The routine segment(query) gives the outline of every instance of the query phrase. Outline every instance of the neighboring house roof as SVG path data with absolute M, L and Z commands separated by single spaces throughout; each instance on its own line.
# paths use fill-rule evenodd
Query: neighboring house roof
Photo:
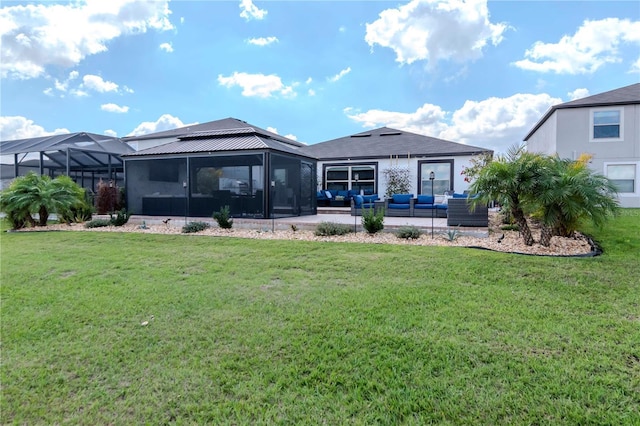
M 78 150 L 95 151 L 109 153 L 122 154 L 135 151 L 121 139 L 113 137 L 91 133 L 81 132 L 76 133 L 62 134 L 15 140 L 0 141 L 0 151 L 5 155 L 36 152 L 63 151 L 68 148 Z
M 5 155 L 37 153 L 42 152 L 47 160 L 43 161 L 43 167 L 62 169 L 67 168 L 67 152 L 69 160 L 69 167 L 74 170 L 107 168 L 111 165 L 122 164 L 121 155 L 135 150 L 120 139 L 115 137 L 83 132 L 63 134 L 16 140 L 0 141 L 0 154 Z M 27 158 L 19 159 L 20 165 L 36 167 L 40 164 L 39 160 Z
M 128 157 L 146 156 L 211 152 L 239 151 L 250 150 L 263 150 L 268 149 L 308 157 L 298 146 L 288 143 L 292 141 L 282 142 L 281 137 L 273 138 L 271 132 L 263 132 L 259 129 L 249 127 L 240 128 L 209 130 L 195 132 L 178 137 L 180 140 L 161 145 L 126 155 Z
M 303 147 L 302 151 L 321 160 L 361 159 L 387 158 L 395 156 L 428 157 L 456 155 L 472 155 L 492 151 L 487 149 L 431 137 L 386 127 L 375 129 Z
M 579 108 L 623 105 L 640 104 L 640 83 L 636 83 L 631 85 L 587 97 L 564 103 L 552 106 L 527 135 L 523 140 L 526 141 L 533 135 L 556 110 L 560 109 Z
M 305 145 L 296 141 L 289 139 L 277 134 L 253 125 L 241 120 L 229 117 L 224 119 L 198 124 L 191 125 L 180 128 L 149 134 L 136 136 L 127 136 L 122 139 L 127 142 L 132 142 L 151 139 L 177 138 L 196 133 L 210 131 L 225 131 L 227 134 L 232 129 L 252 128 L 257 132 L 276 140 L 295 146 L 301 147 Z

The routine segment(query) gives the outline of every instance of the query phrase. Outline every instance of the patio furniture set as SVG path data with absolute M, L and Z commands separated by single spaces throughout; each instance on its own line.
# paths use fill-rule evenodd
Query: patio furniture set
M 335 196 L 341 197 L 332 204 L 330 202 L 323 205 L 338 206 L 351 206 L 351 216 L 360 216 L 367 209 L 383 210 L 386 217 L 422 217 L 447 218 L 447 226 L 463 226 L 488 227 L 488 206 L 479 204 L 472 208 L 467 194 L 446 194 L 442 202 L 437 203 L 434 196 L 429 195 L 395 194 L 384 200 L 380 200 L 377 194 L 362 195 L 358 194 L 349 194 L 350 191 L 337 191 L 335 195 L 331 194 L 328 199 Z M 321 201 L 320 193 L 325 191 L 318 191 L 319 206 Z

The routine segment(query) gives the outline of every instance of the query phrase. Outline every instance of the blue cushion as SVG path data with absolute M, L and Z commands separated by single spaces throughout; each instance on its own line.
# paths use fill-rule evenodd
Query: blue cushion
M 410 209 L 410 204 L 406 203 L 407 204 L 402 203 L 402 204 L 393 203 L 389 203 L 388 206 L 389 209 Z
M 405 204 L 409 205 L 410 204 L 410 200 L 413 198 L 413 194 L 393 194 L 392 196 L 392 200 L 393 204 Z
M 363 196 L 364 200 L 364 202 L 368 203 L 372 203 L 378 199 L 377 193 L 373 195 L 365 195 Z
M 433 204 L 434 202 L 434 197 L 430 195 L 418 195 L 417 198 L 417 204 Z
M 467 194 L 453 193 L 453 198 L 468 198 L 468 195 Z
M 337 196 L 341 196 L 348 200 L 349 197 L 349 191 L 347 190 L 338 190 L 337 192 Z
M 359 192 L 360 191 L 356 190 L 353 189 L 348 191 L 348 195 L 352 197 L 359 194 Z
M 417 203 L 413 205 L 415 209 L 432 209 L 436 208 L 435 205 L 431 204 L 424 204 L 426 203 L 420 204 Z
M 435 207 L 436 209 L 441 210 L 447 210 L 448 206 L 449 205 L 443 204 L 436 204 Z
M 359 195 L 357 195 L 353 198 L 354 200 L 356 209 L 357 208 L 361 208 L 363 204 L 364 201 L 363 196 Z

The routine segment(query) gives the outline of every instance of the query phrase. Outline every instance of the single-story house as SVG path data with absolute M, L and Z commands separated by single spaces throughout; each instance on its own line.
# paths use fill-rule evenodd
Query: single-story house
M 463 169 L 471 165 L 470 161 L 472 157 L 481 154 L 494 154 L 491 150 L 386 127 L 383 127 L 307 146 L 302 150 L 308 155 L 318 158 L 318 190 L 354 190 L 377 195 L 382 199 L 387 191 L 387 169 L 405 170 L 409 177 L 410 185 L 409 192 L 415 195 L 432 195 L 432 183 L 434 195 L 441 196 L 447 191 L 463 192 L 468 189 L 469 183 L 464 180 Z M 431 171 L 436 175 L 433 181 L 429 179 Z

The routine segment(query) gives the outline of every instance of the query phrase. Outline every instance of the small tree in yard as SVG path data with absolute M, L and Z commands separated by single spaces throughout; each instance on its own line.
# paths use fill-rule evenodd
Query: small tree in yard
M 68 176 L 59 176 L 52 180 L 49 176 L 41 176 L 31 172 L 26 175 L 15 179 L 8 188 L 0 194 L 0 207 L 6 214 L 14 229 L 20 229 L 27 224 L 32 225 L 46 226 L 48 218 L 51 213 L 56 213 L 62 216 L 69 214 L 72 208 L 84 205 L 84 189 L 80 187 Z M 36 212 L 39 217 L 37 224 L 33 216 Z
M 496 200 L 509 210 L 518 225 L 525 244 L 529 246 L 533 245 L 534 240 L 525 215 L 529 210 L 529 206 L 526 201 L 531 199 L 530 195 L 535 194 L 544 171 L 540 156 L 524 151 L 524 146 L 510 148 L 506 156 L 501 156 L 489 163 L 478 172 L 475 180 L 470 187 L 470 191 L 478 196 L 472 199 L 472 204 L 485 203 Z

